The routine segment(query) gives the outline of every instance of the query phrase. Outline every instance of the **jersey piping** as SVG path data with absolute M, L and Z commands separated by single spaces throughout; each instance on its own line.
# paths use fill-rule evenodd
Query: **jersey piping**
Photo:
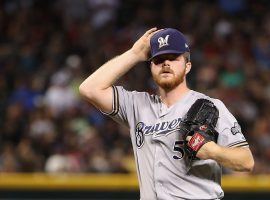
M 229 145 L 227 146 L 230 147 L 240 147 L 249 146 L 247 142 L 248 141 L 239 141 L 241 142 L 236 142 Z
M 113 92 L 113 98 L 112 107 L 112 111 L 110 112 L 105 112 L 101 110 L 99 111 L 102 113 L 109 116 L 114 116 L 118 113 L 119 109 L 119 96 L 118 91 L 115 86 L 112 86 Z

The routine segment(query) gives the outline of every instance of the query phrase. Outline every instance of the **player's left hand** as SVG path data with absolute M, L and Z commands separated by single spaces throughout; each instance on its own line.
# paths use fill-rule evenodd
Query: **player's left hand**
M 219 147 L 215 142 L 211 141 L 212 142 L 209 142 L 202 146 L 202 148 L 198 151 L 197 156 L 199 158 L 204 160 L 207 159 L 212 159 L 213 155 L 217 153 L 219 148 Z
M 196 127 L 191 131 L 187 134 L 185 146 L 186 146 L 186 152 L 188 156 L 191 160 L 193 160 L 197 158 L 202 159 L 206 159 L 210 158 L 210 154 L 212 151 L 211 147 L 214 145 L 212 144 L 216 145 L 218 134 L 214 129 L 207 126 L 205 125 L 201 125 L 203 126 Z
M 196 157 L 203 160 L 210 159 L 213 157 L 213 154 L 217 153 L 219 148 L 219 147 L 215 142 L 211 141 L 206 143 L 198 150 L 198 151 L 196 155 Z M 187 138 L 188 142 L 191 138 L 191 136 L 190 136 Z

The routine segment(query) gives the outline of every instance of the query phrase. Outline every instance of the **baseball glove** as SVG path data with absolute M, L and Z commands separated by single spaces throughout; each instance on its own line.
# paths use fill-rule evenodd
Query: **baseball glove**
M 213 141 L 216 143 L 218 138 L 218 133 L 215 129 L 218 120 L 219 112 L 215 105 L 210 101 L 206 99 L 198 99 L 191 107 L 187 113 L 183 121 L 182 125 L 182 129 L 184 133 L 185 147 L 185 151 L 189 159 L 194 160 L 199 158 L 196 158 L 197 153 L 202 146 L 208 142 Z M 190 139 L 188 142 L 188 136 Z

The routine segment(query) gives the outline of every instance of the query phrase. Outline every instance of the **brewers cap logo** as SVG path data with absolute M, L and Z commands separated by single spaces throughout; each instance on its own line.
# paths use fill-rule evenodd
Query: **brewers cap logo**
M 169 35 L 165 35 L 167 36 L 165 38 L 161 37 L 158 38 L 159 48 L 163 47 L 164 46 L 168 46 L 169 45 L 168 42 Z

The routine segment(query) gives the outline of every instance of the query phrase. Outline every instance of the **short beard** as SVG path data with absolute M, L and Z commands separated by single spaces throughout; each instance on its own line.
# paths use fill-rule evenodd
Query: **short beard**
M 170 91 L 177 87 L 180 84 L 184 81 L 184 76 L 185 74 L 184 73 L 179 76 L 178 76 L 175 78 L 169 80 L 165 80 L 165 81 L 161 79 L 157 76 L 153 76 L 153 80 L 157 83 L 157 85 L 166 91 Z

